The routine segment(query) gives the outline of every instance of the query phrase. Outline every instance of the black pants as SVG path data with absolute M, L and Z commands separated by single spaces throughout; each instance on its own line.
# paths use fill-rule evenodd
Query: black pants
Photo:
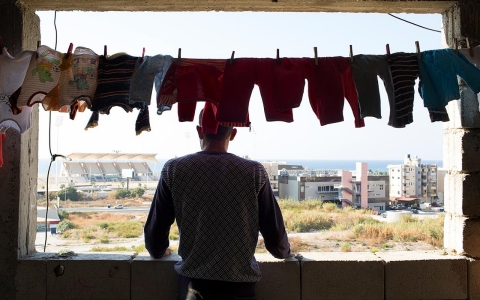
M 217 281 L 201 279 L 190 278 L 179 275 L 179 288 L 177 300 L 258 300 L 255 296 L 255 282 L 251 283 Z

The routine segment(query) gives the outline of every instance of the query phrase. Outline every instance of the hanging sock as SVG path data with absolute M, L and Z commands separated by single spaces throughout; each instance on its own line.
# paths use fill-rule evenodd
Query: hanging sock
M 99 116 L 99 112 L 97 111 L 93 112 L 85 128 L 85 130 L 88 130 L 89 128 L 93 128 L 98 126 Z
M 135 127 L 136 134 L 137 136 L 141 134 L 144 131 L 150 132 L 151 130 L 150 124 L 149 113 L 148 105 L 144 104 L 144 108 L 140 109 L 139 112 L 136 122 Z

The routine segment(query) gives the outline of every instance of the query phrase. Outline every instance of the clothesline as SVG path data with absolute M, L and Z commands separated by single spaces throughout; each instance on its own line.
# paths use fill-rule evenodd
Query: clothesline
M 355 117 L 355 127 L 363 127 L 365 117 L 381 118 L 379 89 L 377 75 L 383 80 L 390 106 L 389 125 L 398 128 L 404 127 L 412 122 L 413 101 L 415 80 L 420 77 L 419 91 L 432 121 L 449 121 L 445 107 L 448 101 L 459 98 L 456 76 L 461 76 L 476 94 L 480 91 L 480 71 L 471 63 L 480 56 L 474 52 L 479 48 L 457 49 L 448 49 L 421 51 L 417 41 L 417 53 L 390 53 L 389 45 L 385 46 L 387 55 L 354 55 L 350 45 L 350 57 L 318 57 L 314 47 L 314 58 L 293 58 L 281 57 L 277 48 L 277 58 L 234 58 L 235 50 L 229 59 L 202 59 L 182 58 L 180 48 L 176 59 L 168 55 L 145 56 L 145 47 L 140 58 L 122 53 L 107 56 L 107 46 L 103 55 L 98 55 L 88 48 L 70 46 L 66 54 L 56 51 L 47 46 L 39 46 L 36 51 L 26 51 L 13 58 L 3 47 L 0 56 L 0 128 L 12 127 L 23 133 L 30 125 L 29 114 L 34 103 L 41 103 L 46 111 L 68 112 L 73 120 L 77 112 L 84 112 L 87 108 L 93 112 L 86 129 L 97 126 L 100 114 L 108 115 L 112 107 L 119 106 L 129 113 L 138 108 L 139 112 L 136 123 L 137 135 L 144 131 L 150 131 L 148 106 L 152 97 L 152 87 L 155 86 L 158 116 L 171 109 L 177 103 L 179 121 L 193 121 L 197 101 L 213 104 L 215 113 L 214 119 L 224 125 L 249 126 L 248 105 L 254 84 L 259 87 L 267 121 L 293 122 L 293 109 L 298 107 L 302 100 L 306 78 L 309 88 L 309 102 L 321 125 L 343 121 L 343 106 L 346 98 Z

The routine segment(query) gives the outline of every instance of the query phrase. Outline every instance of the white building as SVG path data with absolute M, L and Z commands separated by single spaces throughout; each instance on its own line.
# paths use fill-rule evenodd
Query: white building
M 438 169 L 436 164 L 421 164 L 421 159 L 416 156 L 413 159 L 408 153 L 405 157 L 403 164 L 395 165 L 388 165 L 390 184 L 390 200 L 413 199 L 419 199 L 432 202 L 438 198 L 437 195 Z
M 279 165 L 285 165 L 286 163 L 287 162 L 279 161 L 274 161 L 272 162 L 261 162 L 261 163 L 264 167 L 269 177 L 269 180 L 273 191 L 275 196 L 278 196 L 278 177 Z

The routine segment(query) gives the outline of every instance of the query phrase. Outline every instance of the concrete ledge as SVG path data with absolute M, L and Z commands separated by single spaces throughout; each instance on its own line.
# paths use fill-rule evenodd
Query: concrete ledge
M 467 261 L 465 257 L 459 256 L 449 256 L 434 252 L 378 252 L 377 255 L 385 261 L 385 299 L 467 299 Z
M 131 267 L 131 300 L 137 300 L 152 299 L 165 300 L 176 299 L 178 287 L 177 278 L 177 274 L 174 269 L 175 263 L 181 259 L 178 255 L 174 254 L 161 259 L 153 259 L 147 254 L 142 253 L 133 260 Z
M 480 172 L 480 129 L 448 129 L 450 130 L 445 130 L 443 147 L 444 157 L 444 167 L 449 170 L 464 173 L 471 173 Z
M 452 214 L 470 216 L 480 216 L 480 185 L 478 184 L 480 181 L 480 174 L 461 174 L 457 173 L 455 174 L 445 174 L 445 211 Z
M 300 300 L 301 294 L 300 286 L 301 288 L 300 263 L 295 259 L 287 260 L 277 259 L 269 254 L 256 254 L 255 257 L 259 263 L 262 275 L 261 281 L 257 283 L 256 290 L 257 298 L 260 300 L 281 299 Z
M 47 259 L 54 259 L 57 255 L 50 253 L 37 253 L 18 260 L 18 265 L 16 269 L 15 281 L 17 289 L 16 292 L 16 299 L 34 300 L 39 299 L 44 299 L 47 294 Z
M 384 265 L 381 259 L 370 253 L 357 253 L 353 252 L 349 253 L 335 253 L 331 252 L 319 253 L 301 253 L 304 257 L 302 264 L 302 300 L 319 299 L 384 299 Z
M 118 254 L 79 254 L 66 258 L 58 257 L 47 261 L 47 291 L 48 299 L 109 299 L 113 300 L 130 299 L 130 266 L 131 256 Z
M 480 260 L 470 260 L 468 263 L 468 298 L 471 299 L 480 299 Z

